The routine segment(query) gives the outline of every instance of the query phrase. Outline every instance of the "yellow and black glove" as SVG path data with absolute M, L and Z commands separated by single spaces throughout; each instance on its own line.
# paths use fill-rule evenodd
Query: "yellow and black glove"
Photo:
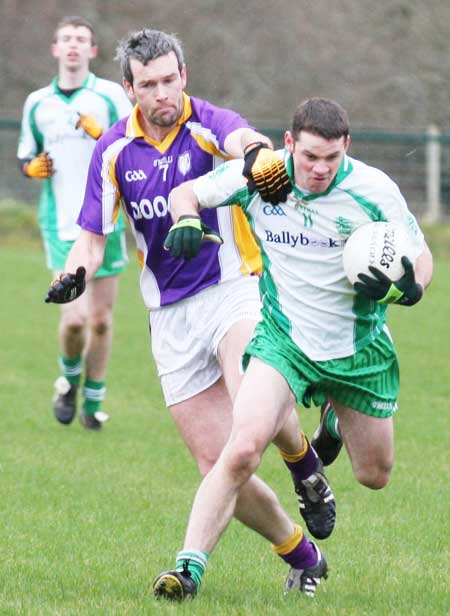
M 175 258 L 183 258 L 188 260 L 198 255 L 202 241 L 209 241 L 219 244 L 223 244 L 223 239 L 218 233 L 203 223 L 199 216 L 190 216 L 186 215 L 180 217 L 177 222 L 170 229 L 164 244 L 164 249 L 170 252 L 171 256 Z
M 251 195 L 257 189 L 263 201 L 269 202 L 274 205 L 287 200 L 287 196 L 292 190 L 292 186 L 283 161 L 279 159 L 275 153 L 266 143 L 260 142 L 248 144 L 244 151 L 244 162 L 243 175 L 248 179 L 248 189 Z
M 78 298 L 84 291 L 86 287 L 86 271 L 84 267 L 80 265 L 77 269 L 75 274 L 67 273 L 63 273 L 53 281 L 47 293 L 45 300 L 46 303 L 55 303 L 59 304 L 68 303 Z
M 23 164 L 22 170 L 24 174 L 32 178 L 43 179 L 48 178 L 52 176 L 54 172 L 53 167 L 53 163 L 52 159 L 47 152 L 42 152 L 42 153 L 28 161 Z
M 97 120 L 93 115 L 87 114 L 79 114 L 79 118 L 76 124 L 76 128 L 81 128 L 91 137 L 96 140 L 103 134 L 103 130 Z

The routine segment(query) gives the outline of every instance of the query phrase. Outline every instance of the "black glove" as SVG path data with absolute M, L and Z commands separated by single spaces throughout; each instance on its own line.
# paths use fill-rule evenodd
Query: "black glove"
M 266 144 L 262 142 L 249 144 L 244 152 L 244 162 L 243 175 L 248 179 L 248 190 L 251 195 L 256 189 L 264 201 L 275 205 L 281 202 L 285 202 L 289 193 L 292 191 L 292 186 L 283 161 L 279 159 L 272 149 Z
M 76 274 L 64 273 L 62 274 L 52 282 L 45 299 L 45 303 L 54 303 L 61 304 L 70 302 L 78 298 L 84 291 L 86 287 L 86 280 L 85 282 L 86 271 L 82 266 L 77 268 Z
M 177 222 L 170 229 L 164 244 L 164 249 L 170 252 L 173 258 L 181 258 L 188 260 L 198 255 L 202 241 L 210 241 L 219 244 L 223 243 L 222 237 L 215 231 L 203 223 L 199 216 L 192 216 L 186 215 L 180 217 Z
M 380 303 L 394 303 L 406 306 L 411 306 L 417 303 L 422 298 L 423 292 L 423 287 L 416 282 L 413 265 L 407 257 L 403 256 L 401 259 L 405 272 L 402 277 L 395 281 L 391 281 L 385 274 L 375 267 L 369 265 L 369 270 L 376 277 L 374 278 L 362 273 L 358 274 L 358 278 L 363 282 L 355 282 L 354 286 L 355 290 Z

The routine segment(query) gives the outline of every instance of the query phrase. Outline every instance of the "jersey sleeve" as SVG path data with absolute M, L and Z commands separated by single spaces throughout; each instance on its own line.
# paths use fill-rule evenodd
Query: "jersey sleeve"
M 237 113 L 226 110 L 227 113 L 225 113 L 217 128 L 219 145 L 220 148 L 223 152 L 225 148 L 224 146 L 225 140 L 230 134 L 239 129 L 244 128 L 253 128 L 248 122 Z
M 103 140 L 101 138 L 96 145 L 90 162 L 83 204 L 77 222 L 82 228 L 97 234 L 106 235 L 114 231 L 120 210 L 120 193 L 115 177 L 115 163 L 116 157 L 111 148 L 105 148 Z
M 389 179 L 387 179 L 384 194 L 381 201 L 383 211 L 388 221 L 400 224 L 407 229 L 410 238 L 415 247 L 416 257 L 421 253 L 424 247 L 424 236 L 413 213 L 409 209 L 405 199 L 396 183 Z
M 208 135 L 208 139 L 212 138 L 219 150 L 225 154 L 224 143 L 227 137 L 236 130 L 243 128 L 255 128 L 249 124 L 247 120 L 234 111 L 229 109 L 216 106 L 207 101 L 190 97 L 195 112 L 198 116 L 201 125 Z
M 224 163 L 212 171 L 196 179 L 193 185 L 193 190 L 201 208 L 213 208 L 235 204 L 244 205 L 248 194 L 246 181 L 242 174 L 244 162 L 242 159 L 236 159 Z
M 21 124 L 21 130 L 18 145 L 17 158 L 21 160 L 28 160 L 34 157 L 41 152 L 41 147 L 37 142 L 32 129 L 32 120 L 31 122 L 32 113 L 35 103 L 34 99 L 30 94 L 27 98 L 24 105 Z

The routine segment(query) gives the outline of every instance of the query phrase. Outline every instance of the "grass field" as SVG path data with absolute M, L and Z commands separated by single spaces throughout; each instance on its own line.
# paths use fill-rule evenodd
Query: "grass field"
M 175 554 L 181 545 L 191 503 L 198 480 L 197 472 L 164 407 L 149 349 L 146 313 L 140 300 L 135 263 L 122 278 L 105 407 L 112 417 L 101 434 L 86 433 L 76 421 L 70 428 L 58 425 L 51 412 L 52 383 L 58 374 L 56 352 L 57 307 L 43 302 L 49 279 L 39 245 L 10 243 L 0 249 L 2 288 L 0 308 L 0 404 L 2 421 L 0 455 L 0 615 L 114 615 L 193 614 L 197 616 L 232 615 L 290 615 L 419 616 L 449 614 L 448 556 L 449 518 L 448 450 L 449 444 L 448 412 L 450 364 L 448 325 L 450 286 L 450 262 L 437 261 L 434 283 L 423 302 L 412 309 L 390 308 L 390 323 L 398 347 L 402 369 L 401 407 L 396 419 L 396 465 L 388 488 L 374 493 L 356 484 L 345 453 L 328 471 L 338 502 L 338 524 L 331 538 L 321 543 L 330 565 L 330 578 L 320 587 L 316 599 L 281 593 L 287 568 L 258 536 L 234 522 L 214 553 L 199 597 L 192 603 L 176 605 L 155 602 L 149 592 L 153 575 L 173 566 Z M 275 488 L 287 510 L 298 520 L 296 503 L 289 478 L 274 448 L 267 450 L 260 474 Z M 301 411 L 307 433 L 312 433 L 319 413 Z

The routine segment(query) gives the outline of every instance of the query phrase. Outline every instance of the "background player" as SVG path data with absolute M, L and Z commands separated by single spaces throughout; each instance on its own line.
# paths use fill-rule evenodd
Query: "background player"
M 56 28 L 51 53 L 58 63 L 58 74 L 51 84 L 30 94 L 24 105 L 21 134 L 17 153 L 22 171 L 26 176 L 43 180 L 39 211 L 39 223 L 46 253 L 47 264 L 57 278 L 63 269 L 67 254 L 81 230 L 76 221 L 82 204 L 89 162 L 97 139 L 117 120 L 130 112 L 131 105 L 123 89 L 119 84 L 99 78 L 89 71 L 89 62 L 98 55 L 93 27 L 87 20 L 76 16 L 64 18 Z M 56 419 L 63 424 L 70 424 L 76 413 L 76 399 L 84 363 L 83 406 L 79 419 L 85 428 L 98 430 L 107 415 L 98 411 L 105 394 L 105 376 L 112 343 L 113 306 L 118 288 L 118 275 L 127 265 L 123 217 L 119 217 L 114 233 L 109 237 L 103 261 L 85 296 L 75 303 L 61 307 L 59 331 L 61 377 L 55 383 L 56 392 L 53 407 Z

